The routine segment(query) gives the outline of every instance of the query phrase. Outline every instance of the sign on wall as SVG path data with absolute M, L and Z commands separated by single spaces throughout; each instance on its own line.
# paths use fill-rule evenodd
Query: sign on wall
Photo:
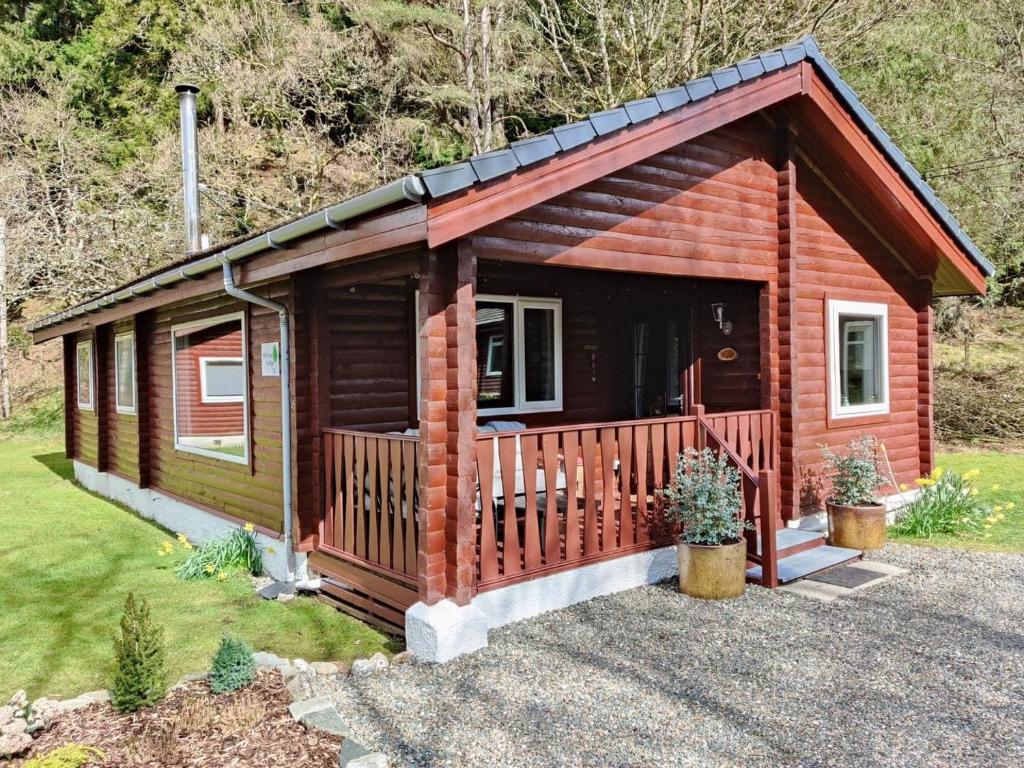
M 280 355 L 279 342 L 261 343 L 261 372 L 263 377 L 280 377 Z

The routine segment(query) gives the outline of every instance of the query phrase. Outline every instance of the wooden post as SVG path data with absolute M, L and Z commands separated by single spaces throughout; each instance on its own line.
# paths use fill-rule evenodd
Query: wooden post
M 467 242 L 424 254 L 420 279 L 420 373 L 421 377 L 419 465 L 420 490 L 419 509 L 419 589 L 421 601 L 430 605 L 448 596 L 458 605 L 466 605 L 475 593 L 476 395 L 475 299 L 476 289 L 476 259 Z
M 777 511 L 776 480 L 774 470 L 761 470 L 758 475 L 759 495 L 759 510 L 761 549 L 762 585 L 768 588 L 774 588 L 778 586 L 778 556 L 776 544 L 776 519 Z
M 932 297 L 932 285 L 930 281 L 922 281 L 922 293 L 917 310 L 918 374 L 918 404 L 917 409 L 919 457 L 919 472 L 922 477 L 929 475 L 934 465 L 934 422 L 933 405 L 934 399 L 933 368 L 933 325 L 934 315 L 931 303 Z
M 696 449 L 701 452 L 707 445 L 707 437 L 706 428 L 704 423 L 705 409 L 704 404 L 698 403 L 692 406 L 692 414 L 697 418 L 696 427 Z
M 151 426 L 152 422 L 150 357 L 152 341 L 152 313 L 144 312 L 135 316 L 136 394 L 136 421 L 137 427 L 139 488 L 149 488 L 151 479 Z
M 77 357 L 76 338 L 73 333 L 62 336 L 63 348 L 64 409 L 65 437 L 65 454 L 68 459 L 75 459 L 75 417 L 77 406 L 77 382 L 76 373 Z
M 106 472 L 109 468 L 109 437 L 111 412 L 111 390 L 113 385 L 112 362 L 113 327 L 109 324 L 95 327 L 94 338 L 94 405 L 96 419 L 97 441 L 96 468 L 98 472 Z
M 783 517 L 789 519 L 799 516 L 799 469 L 798 465 L 799 385 L 797 302 L 798 296 L 797 284 L 798 276 L 797 178 L 795 155 L 796 136 L 791 126 L 786 122 L 780 127 L 777 139 L 776 156 L 777 181 L 778 267 L 777 311 L 778 323 L 778 396 L 781 491 L 780 503 Z

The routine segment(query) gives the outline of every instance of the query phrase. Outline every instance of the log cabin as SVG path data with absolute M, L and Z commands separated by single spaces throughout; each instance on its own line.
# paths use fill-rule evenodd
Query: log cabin
M 164 269 L 33 324 L 34 340 L 63 339 L 67 450 L 79 482 L 200 541 L 247 522 L 278 552 L 267 564 L 279 579 L 316 579 L 322 598 L 364 619 L 405 630 L 409 647 L 423 659 L 442 660 L 486 644 L 488 629 L 547 610 L 673 575 L 676 560 L 660 497 L 682 449 L 706 446 L 725 453 L 742 475 L 751 580 L 769 587 L 859 554 L 834 553 L 804 524 L 821 510 L 826 489 L 819 450 L 870 433 L 883 442 L 897 482 L 911 482 L 932 469 L 932 302 L 938 297 L 983 293 L 993 268 L 809 37 L 665 91 L 456 164 L 424 171 L 261 233 L 193 253 Z

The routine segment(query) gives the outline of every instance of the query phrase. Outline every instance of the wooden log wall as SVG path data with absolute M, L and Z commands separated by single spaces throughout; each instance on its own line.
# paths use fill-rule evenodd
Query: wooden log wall
M 912 483 L 927 464 L 920 441 L 918 404 L 923 395 L 918 363 L 922 353 L 918 308 L 922 300 L 919 283 L 810 168 L 799 162 L 796 171 L 796 234 L 800 243 L 797 254 L 794 322 L 799 330 L 795 348 L 800 378 L 795 392 L 799 426 L 794 447 L 800 508 L 804 513 L 819 510 L 828 487 L 820 453 L 820 445 L 841 446 L 867 433 L 885 442 L 898 482 Z M 881 416 L 830 420 L 828 410 L 826 355 L 826 305 L 828 299 L 886 303 L 889 309 L 888 350 L 890 413 Z

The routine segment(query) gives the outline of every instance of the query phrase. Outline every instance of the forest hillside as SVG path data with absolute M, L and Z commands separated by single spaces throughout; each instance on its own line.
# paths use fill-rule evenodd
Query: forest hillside
M 991 0 L 633 0 L 38 0 L 0 3 L 0 224 L 7 232 L 0 262 L 0 321 L 12 321 L 7 338 L 0 338 L 0 358 L 11 354 L 15 406 L 42 389 L 57 351 L 29 350 L 23 323 L 157 267 L 184 252 L 174 82 L 199 84 L 204 227 L 214 244 L 345 198 L 409 171 L 448 163 L 666 87 L 810 33 L 999 270 L 986 301 L 940 309 L 943 333 L 957 348 L 984 328 L 1022 328 L 1018 320 L 1000 326 L 1024 297 L 1024 5 Z M 956 386 L 970 380 L 978 358 L 962 370 L 952 361 L 939 372 Z

